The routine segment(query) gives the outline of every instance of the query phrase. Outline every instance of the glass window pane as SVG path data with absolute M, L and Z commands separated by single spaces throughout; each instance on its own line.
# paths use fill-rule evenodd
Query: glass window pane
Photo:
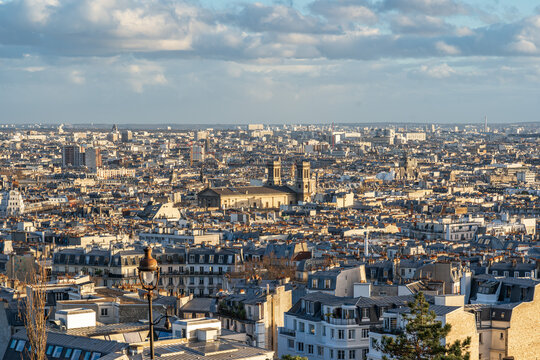
M 53 353 L 52 357 L 55 358 L 59 358 L 62 352 L 63 348 L 62 346 L 56 346 Z
M 21 352 L 24 348 L 24 346 L 26 342 L 25 340 L 19 340 L 18 345 L 17 343 L 16 351 Z
M 73 352 L 73 354 L 70 360 L 78 360 L 80 356 L 82 351 L 79 349 L 75 349 Z

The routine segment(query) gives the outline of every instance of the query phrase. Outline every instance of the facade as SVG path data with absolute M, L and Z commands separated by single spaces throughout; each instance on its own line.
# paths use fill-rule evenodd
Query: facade
M 23 197 L 21 193 L 17 190 L 11 190 L 0 193 L 0 217 L 21 216 L 25 211 L 25 205 Z
M 381 323 L 382 314 L 388 309 L 404 305 L 412 297 L 390 297 L 374 299 L 365 298 L 339 297 L 319 292 L 306 295 L 285 314 L 285 325 L 279 329 L 278 342 L 278 357 L 288 354 L 295 356 L 307 357 L 309 360 L 316 359 L 356 360 L 366 359 L 368 353 L 370 328 Z
M 234 188 L 235 187 L 219 188 L 206 188 L 198 194 L 198 203 L 200 207 L 215 207 L 223 209 L 232 208 L 241 208 L 272 209 L 279 208 L 283 205 L 291 205 L 300 202 L 304 202 L 311 201 L 311 197 L 314 193 L 316 189 L 316 184 L 315 180 L 311 179 L 310 164 L 307 160 L 296 165 L 296 171 L 295 186 L 290 186 L 282 185 L 281 174 L 281 163 L 278 159 L 277 161 L 271 161 L 268 165 L 268 183 L 264 186 L 254 186 Z
M 307 292 L 321 292 L 337 296 L 351 297 L 354 293 L 354 283 L 366 283 L 366 274 L 364 265 L 359 265 L 361 266 L 344 269 L 339 268 L 328 270 L 318 271 L 308 276 Z
M 221 321 L 223 328 L 246 333 L 246 341 L 250 345 L 270 350 L 277 351 L 278 347 L 278 328 L 284 326 L 284 313 L 292 307 L 292 290 L 286 290 L 284 286 L 277 286 L 272 291 L 260 289 L 249 289 L 240 294 L 232 295 L 227 296 L 220 301 L 218 307 L 218 317 Z
M 102 167 L 102 161 L 101 150 L 97 148 L 88 148 L 85 152 L 85 164 L 91 172 L 92 171 L 96 171 L 98 167 L 99 168 Z
M 166 290 L 169 295 L 177 295 L 192 294 L 196 296 L 208 296 L 216 293 L 225 286 L 225 274 L 233 272 L 241 272 L 243 265 L 242 257 L 237 249 L 195 248 L 190 249 L 180 248 L 168 248 L 164 249 L 154 249 L 154 255 L 161 267 L 160 286 Z M 118 250 L 98 248 L 91 249 L 83 248 L 65 248 L 56 251 L 53 256 L 52 275 L 57 276 L 66 274 L 71 275 L 87 274 L 92 276 L 98 286 L 108 286 L 133 285 L 139 282 L 137 271 L 140 260 L 144 255 L 141 250 Z
M 62 149 L 62 167 L 79 167 L 83 165 L 84 159 L 83 151 L 79 145 L 64 145 Z
M 436 316 L 435 320 L 440 322 L 444 325 L 448 323 L 452 326 L 451 331 L 443 341 L 443 343 L 451 343 L 457 340 L 464 340 L 468 337 L 472 338 L 469 350 L 471 359 L 479 359 L 479 336 L 476 327 L 474 314 L 464 309 L 464 300 L 463 296 L 435 296 L 430 305 L 430 310 L 435 312 Z M 369 351 L 367 355 L 367 359 L 372 360 L 379 360 L 383 359 L 383 354 L 377 349 L 376 344 L 380 344 L 384 336 L 393 337 L 404 330 L 407 322 L 403 315 L 408 314 L 411 310 L 406 306 L 390 309 L 382 314 L 382 325 L 373 327 L 369 335 Z

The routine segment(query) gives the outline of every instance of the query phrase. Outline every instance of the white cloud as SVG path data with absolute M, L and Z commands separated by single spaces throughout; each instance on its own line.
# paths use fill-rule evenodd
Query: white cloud
M 162 67 L 154 63 L 146 61 L 140 61 L 127 66 L 127 81 L 133 91 L 137 93 L 142 93 L 147 86 L 164 85 L 168 83 L 167 79 L 164 74 L 164 71 Z
M 451 67 L 445 63 L 442 64 L 433 66 L 424 65 L 420 67 L 420 72 L 429 77 L 439 79 L 447 78 L 455 74 L 457 72 Z
M 446 43 L 443 41 L 438 41 L 435 45 L 436 49 L 442 53 L 446 55 L 457 55 L 461 53 L 461 52 L 456 46 L 450 45 Z
M 85 84 L 86 80 L 82 72 L 78 70 L 72 70 L 69 75 L 69 80 L 75 84 L 80 85 Z

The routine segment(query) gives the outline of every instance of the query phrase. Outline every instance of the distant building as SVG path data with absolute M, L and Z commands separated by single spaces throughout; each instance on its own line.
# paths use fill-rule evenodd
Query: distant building
M 23 197 L 21 193 L 17 190 L 11 190 L 9 191 L 5 191 L 0 193 L 0 217 L 18 216 L 23 214 L 25 210 L 25 205 Z
M 62 167 L 79 167 L 83 165 L 84 161 L 84 153 L 79 145 L 64 145 L 62 151 Z
M 88 148 L 85 152 L 85 165 L 87 166 L 89 170 L 94 171 L 101 167 L 102 165 L 102 160 L 101 153 L 100 149 L 94 148 Z
M 132 131 L 128 130 L 125 130 L 121 132 L 121 138 L 122 142 L 130 142 L 132 140 L 133 136 Z
M 316 188 L 316 181 L 311 179 L 310 168 L 310 163 L 307 161 L 303 161 L 296 166 L 296 178 L 295 185 L 291 187 L 284 185 L 277 185 L 281 180 L 281 165 L 280 161 L 273 161 L 268 164 L 268 170 L 269 178 L 266 186 L 254 186 L 234 188 L 233 187 L 221 188 L 207 188 L 198 194 L 198 198 L 199 206 L 204 207 L 233 208 L 261 208 L 265 209 L 278 208 L 282 205 L 291 205 L 300 202 L 306 202 L 311 200 Z

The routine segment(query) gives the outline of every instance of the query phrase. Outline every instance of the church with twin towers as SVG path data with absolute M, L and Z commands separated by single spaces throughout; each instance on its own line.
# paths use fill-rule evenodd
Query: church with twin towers
M 198 194 L 198 203 L 200 207 L 225 209 L 230 208 L 237 209 L 246 208 L 277 209 L 282 205 L 288 205 L 297 204 L 303 202 L 309 202 L 316 189 L 316 182 L 311 176 L 311 169 L 310 162 L 305 160 L 295 163 L 293 166 L 294 183 L 290 184 L 285 184 L 282 178 L 282 168 L 281 159 L 269 161 L 267 166 L 268 172 L 268 179 L 265 185 L 261 186 L 257 186 L 206 188 Z

